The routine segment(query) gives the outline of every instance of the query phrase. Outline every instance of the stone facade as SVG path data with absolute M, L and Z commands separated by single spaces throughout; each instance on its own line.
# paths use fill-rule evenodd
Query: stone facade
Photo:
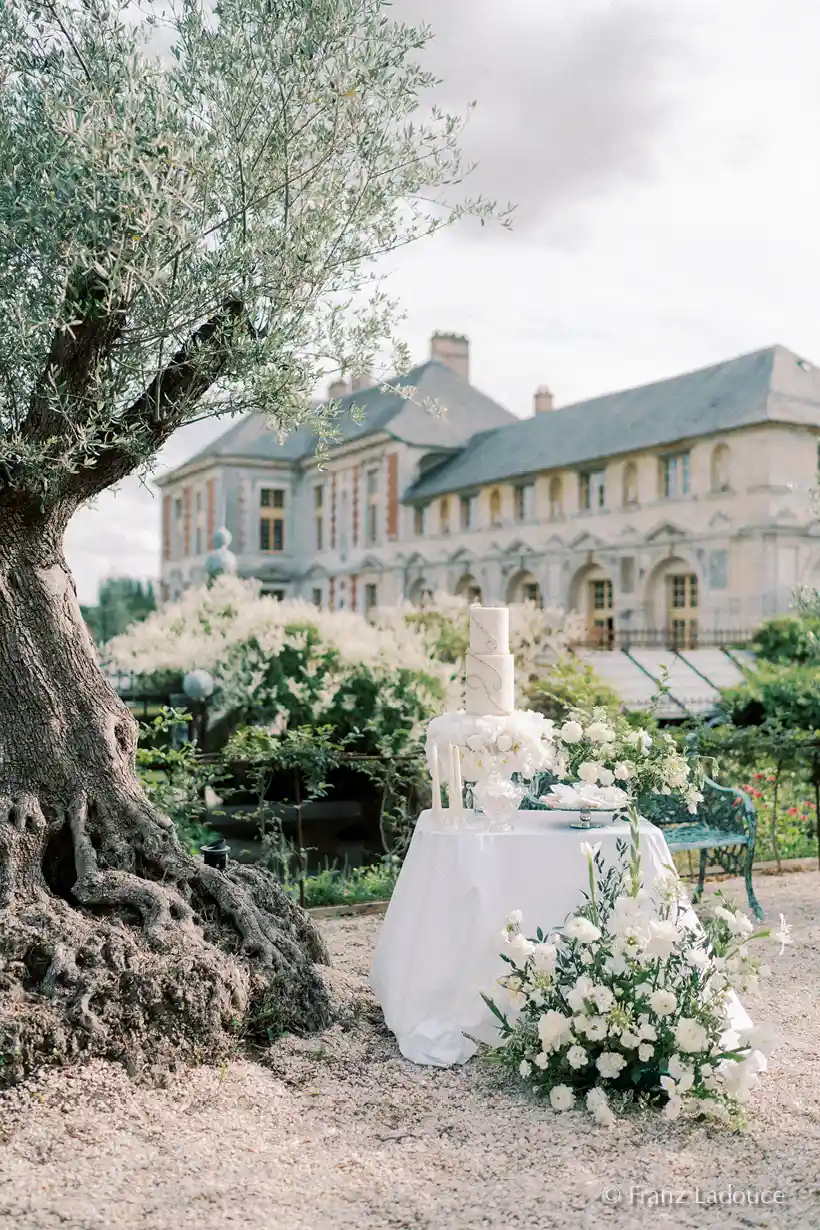
M 814 505 L 820 425 L 820 384 L 809 365 L 777 347 L 771 353 L 770 404 L 790 360 L 801 366 L 811 394 L 801 394 L 799 412 L 732 411 L 731 426 L 715 430 L 702 413 L 694 414 L 699 431 L 681 419 L 678 438 L 642 447 L 639 425 L 615 452 L 594 460 L 509 474 L 501 463 L 498 478 L 469 482 L 470 431 L 466 426 L 463 447 L 437 453 L 428 440 L 415 443 L 382 416 L 378 429 L 335 446 L 320 472 L 310 450 L 296 458 L 259 458 L 201 455 L 163 480 L 163 593 L 175 597 L 186 585 L 201 581 L 214 525 L 230 529 L 241 575 L 258 577 L 270 593 L 306 598 L 324 606 L 361 610 L 406 598 L 416 602 L 437 589 L 477 595 L 486 603 L 531 599 L 586 612 L 591 637 L 605 644 L 657 639 L 691 646 L 752 629 L 765 617 L 788 609 L 796 585 L 820 583 L 820 521 Z M 534 400 L 535 416 L 584 415 L 589 402 L 556 413 L 550 392 L 540 388 Z M 441 334 L 463 344 L 438 349 L 462 381 L 468 376 L 466 341 Z M 687 376 L 639 391 L 663 399 L 665 386 L 680 385 Z M 520 425 L 498 427 L 509 451 Z M 731 387 L 734 360 L 725 366 L 720 378 Z

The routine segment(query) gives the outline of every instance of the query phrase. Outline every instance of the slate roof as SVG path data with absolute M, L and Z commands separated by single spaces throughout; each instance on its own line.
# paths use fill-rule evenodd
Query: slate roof
M 379 384 L 341 398 L 341 412 L 337 421 L 341 444 L 381 432 L 412 445 L 442 450 L 462 448 L 475 433 L 505 425 L 515 420 L 515 416 L 465 381 L 447 365 L 437 360 L 429 360 L 399 377 L 393 377 L 389 383 L 404 388 L 415 387 L 414 402 L 396 392 L 384 392 Z M 315 448 L 315 435 L 309 426 L 301 426 L 280 443 L 262 414 L 245 416 L 205 448 L 185 462 L 185 466 L 211 459 L 232 458 L 294 462 L 310 456 Z M 426 410 L 417 402 L 432 398 L 447 411 L 441 417 Z M 355 407 L 363 412 L 362 422 L 353 421 L 348 412 Z M 166 484 L 173 474 L 164 474 L 162 481 Z
M 700 370 L 622 392 L 610 394 L 515 422 L 508 426 L 474 437 L 458 455 L 419 480 L 405 495 L 405 500 L 414 501 L 546 470 L 583 465 L 630 451 L 667 446 L 687 439 L 767 422 L 795 423 L 820 427 L 820 371 L 783 347 L 775 346 Z

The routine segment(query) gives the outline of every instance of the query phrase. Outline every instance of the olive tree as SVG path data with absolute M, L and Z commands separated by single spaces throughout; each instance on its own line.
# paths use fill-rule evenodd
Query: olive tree
M 149 463 L 176 428 L 207 415 L 263 410 L 282 432 L 312 420 L 320 437 L 329 420 L 311 409 L 310 394 L 323 370 L 363 371 L 394 330 L 395 312 L 379 278 L 378 258 L 467 214 L 486 219 L 494 208 L 480 199 L 451 203 L 447 193 L 462 180 L 458 120 L 435 112 L 419 126 L 419 99 L 434 83 L 416 60 L 429 32 L 394 23 L 381 0 L 181 0 L 148 10 L 122 0 L 0 0 L 0 1072 L 15 1075 L 37 1061 L 85 1054 L 130 1055 L 134 1062 L 218 1049 L 232 1033 L 321 1027 L 332 1013 L 320 935 L 268 873 L 231 864 L 226 871 L 207 866 L 183 850 L 169 821 L 148 803 L 135 774 L 136 725 L 98 666 L 62 548 L 65 526 L 79 506 Z

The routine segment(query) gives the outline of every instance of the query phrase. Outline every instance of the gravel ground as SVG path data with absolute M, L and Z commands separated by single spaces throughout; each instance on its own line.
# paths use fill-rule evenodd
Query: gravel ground
M 759 1227 L 818 1230 L 820 1219 L 820 1018 L 818 983 L 820 875 L 807 871 L 759 880 L 759 896 L 770 918 L 782 910 L 794 926 L 794 943 L 778 960 L 761 996 L 746 1001 L 755 1020 L 773 1025 L 782 1038 L 745 1132 L 736 1135 L 645 1117 L 622 1120 L 611 1130 L 596 1129 L 582 1113 L 556 1115 L 477 1063 L 451 1070 L 419 1069 L 402 1060 L 366 988 L 367 967 L 381 919 L 373 917 L 323 922 L 345 994 L 357 1009 L 353 1024 L 307 1041 L 289 1039 L 276 1043 L 265 1066 L 240 1059 L 220 1071 L 205 1068 L 186 1073 L 162 1089 L 136 1088 L 119 1067 L 98 1062 L 84 1068 L 49 1072 L 6 1094 L 0 1103 L 0 1227 L 16 1230 L 116 1228 L 222 1230 L 234 1226 L 299 1230 L 470 1230 L 477 1228 Z M 709 1205 L 712 1191 L 768 1194 L 775 1204 Z

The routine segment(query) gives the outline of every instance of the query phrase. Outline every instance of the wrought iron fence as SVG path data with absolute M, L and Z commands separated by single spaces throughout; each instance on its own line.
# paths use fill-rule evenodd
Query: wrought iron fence
M 754 639 L 754 633 L 748 630 L 728 629 L 695 629 L 690 626 L 683 632 L 665 629 L 605 629 L 591 630 L 585 639 L 575 643 L 574 647 L 601 650 L 624 650 L 646 648 L 670 649 L 684 651 L 705 648 L 743 649 L 748 647 Z

